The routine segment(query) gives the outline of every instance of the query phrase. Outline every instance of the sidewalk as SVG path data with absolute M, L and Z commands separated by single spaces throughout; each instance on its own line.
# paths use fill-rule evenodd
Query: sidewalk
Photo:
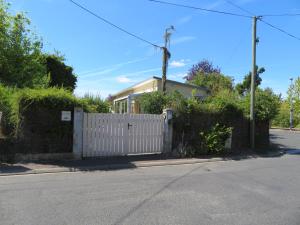
M 90 171 L 102 170 L 104 171 L 111 170 L 130 169 L 142 167 L 167 166 L 174 165 L 193 164 L 209 162 L 250 159 L 262 157 L 278 157 L 282 155 L 282 152 L 276 152 L 266 155 L 249 154 L 245 155 L 241 155 L 226 157 L 185 158 L 166 158 L 160 155 L 135 156 L 93 159 L 60 161 L 43 161 L 23 163 L 11 164 L 0 164 L 0 176 L 19 175 L 33 174 L 54 173 L 67 172 Z

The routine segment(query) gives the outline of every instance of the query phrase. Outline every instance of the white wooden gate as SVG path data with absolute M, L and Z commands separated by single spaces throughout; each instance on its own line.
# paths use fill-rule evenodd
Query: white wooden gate
M 163 143 L 164 121 L 163 115 L 141 114 L 118 114 L 84 113 L 83 120 L 83 157 L 112 156 L 116 156 L 137 154 L 160 153 L 163 151 Z

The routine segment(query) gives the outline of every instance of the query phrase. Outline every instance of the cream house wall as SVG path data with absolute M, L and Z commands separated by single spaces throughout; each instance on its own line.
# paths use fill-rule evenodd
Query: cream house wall
M 191 98 L 194 90 L 196 96 L 203 96 L 203 97 L 207 96 L 207 91 L 202 89 L 196 88 L 198 87 L 188 86 L 183 84 L 167 81 L 166 84 L 166 89 L 168 93 L 170 93 L 174 91 L 176 91 L 180 92 L 183 96 L 187 98 Z M 161 80 L 157 80 L 158 82 L 158 90 L 162 90 L 162 82 Z
M 153 79 L 150 80 L 145 82 L 144 82 L 140 84 L 136 85 L 133 87 L 118 94 L 114 95 L 114 100 L 122 99 L 124 98 L 128 98 L 126 97 L 132 94 L 135 94 L 149 92 L 157 91 L 157 80 Z
M 140 83 L 124 90 L 118 93 L 113 96 L 114 107 L 113 111 L 117 113 L 128 113 L 126 112 L 135 113 L 140 113 L 139 101 L 136 101 L 136 96 L 143 93 L 147 93 L 157 91 L 162 91 L 162 81 L 158 78 L 154 77 L 146 81 Z M 199 88 L 194 86 L 181 83 L 175 81 L 171 81 L 167 80 L 166 85 L 166 89 L 168 93 L 175 91 L 177 91 L 187 98 L 192 97 L 194 93 L 196 97 L 206 97 L 208 94 L 206 88 Z

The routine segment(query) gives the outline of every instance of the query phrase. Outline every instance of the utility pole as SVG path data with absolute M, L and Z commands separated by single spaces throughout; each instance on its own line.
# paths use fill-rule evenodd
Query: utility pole
M 256 61 L 256 48 L 257 40 L 256 31 L 257 17 L 255 16 L 254 15 L 253 20 L 252 47 L 252 65 L 251 84 L 251 93 L 250 112 L 250 139 L 251 147 L 254 151 L 255 147 L 255 112 L 254 108 L 255 104 L 255 94 L 256 76 L 257 72 Z
M 175 27 L 171 26 L 165 30 L 165 34 L 164 36 L 165 44 L 163 48 L 162 46 L 163 53 L 163 57 L 162 74 L 162 90 L 164 94 L 166 91 L 166 87 L 167 73 L 168 61 L 170 57 L 170 54 L 168 50 L 168 45 L 170 41 L 171 31 L 175 29 L 173 28 Z
M 290 100 L 290 130 L 294 129 L 293 128 L 293 111 L 294 113 L 293 100 L 294 91 L 293 88 L 294 90 L 293 85 L 293 78 L 290 78 L 291 83 L 290 90 L 291 93 L 289 94 L 291 95 Z

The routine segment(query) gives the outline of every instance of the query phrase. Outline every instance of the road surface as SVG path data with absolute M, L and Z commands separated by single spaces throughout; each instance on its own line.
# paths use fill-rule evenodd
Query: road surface
M 60 225 L 64 224 L 79 225 L 107 224 L 150 225 L 169 224 L 224 225 L 300 225 L 300 154 L 288 154 L 281 157 L 271 158 L 262 158 L 234 161 L 229 161 L 188 165 L 155 167 L 126 170 L 48 174 L 0 177 L 0 225 Z
M 277 145 L 283 149 L 288 153 L 293 154 L 300 154 L 300 131 L 294 131 L 275 129 L 271 129 L 270 132 L 270 138 L 271 142 Z

